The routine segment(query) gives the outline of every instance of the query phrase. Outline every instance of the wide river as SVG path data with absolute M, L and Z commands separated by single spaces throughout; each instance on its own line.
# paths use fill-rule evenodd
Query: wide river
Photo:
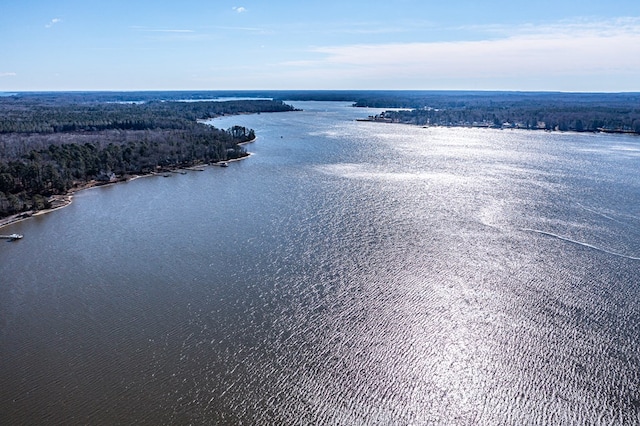
M 222 129 L 237 124 L 256 129 L 258 140 L 246 148 L 255 154 L 246 160 L 181 175 L 150 177 L 79 193 L 69 207 L 3 228 L 0 233 L 24 233 L 23 241 L 0 242 L 0 425 L 138 424 L 363 425 L 640 425 L 640 138 L 628 136 L 453 128 L 432 128 L 354 121 L 380 110 L 355 109 L 344 103 L 294 102 L 305 111 L 225 117 L 211 122 Z

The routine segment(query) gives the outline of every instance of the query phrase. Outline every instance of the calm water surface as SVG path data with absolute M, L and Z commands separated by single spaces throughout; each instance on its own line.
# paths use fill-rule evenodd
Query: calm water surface
M 0 244 L 0 424 L 141 424 L 524 425 L 640 424 L 640 139 L 627 136 L 414 127 L 353 121 L 376 112 L 334 103 L 294 103 L 306 111 L 214 119 L 213 124 L 224 128 L 237 124 L 254 128 L 260 139 L 247 147 L 254 155 L 227 168 L 214 167 L 168 178 L 153 177 L 79 193 L 70 207 L 2 229 L 2 233 L 23 233 L 25 240 Z

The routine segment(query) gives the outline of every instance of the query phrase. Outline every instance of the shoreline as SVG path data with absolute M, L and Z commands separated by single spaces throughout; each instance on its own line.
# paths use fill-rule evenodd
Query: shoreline
M 556 128 L 552 129 L 534 127 L 530 128 L 518 126 L 497 126 L 481 124 L 452 124 L 448 125 L 440 124 L 418 124 L 410 122 L 398 121 L 394 121 L 391 119 L 370 117 L 354 119 L 358 122 L 364 122 L 388 124 L 400 124 L 424 128 L 459 128 L 480 129 L 503 130 L 543 131 L 549 133 L 557 133 L 600 134 L 628 135 L 635 136 L 640 136 L 640 133 L 631 130 L 599 128 L 595 130 L 577 130 L 573 129 L 561 130 Z
M 152 172 L 144 174 L 126 175 L 112 182 L 103 182 L 92 180 L 81 184 L 69 190 L 64 194 L 52 195 L 48 200 L 51 205 L 49 208 L 35 211 L 31 210 L 22 212 L 9 216 L 0 219 L 0 229 L 31 218 L 51 213 L 66 207 L 72 204 L 74 195 L 78 192 L 101 187 L 115 185 L 132 181 L 141 178 L 157 176 L 162 176 L 166 173 L 175 172 L 179 170 L 190 171 L 201 171 L 201 168 L 216 166 L 221 167 L 221 163 L 227 163 L 239 161 L 246 159 L 254 154 L 247 152 L 246 156 L 220 161 L 215 163 L 197 164 L 185 167 L 165 168 L 160 171 Z M 257 137 L 251 140 L 237 144 L 244 145 L 257 141 Z

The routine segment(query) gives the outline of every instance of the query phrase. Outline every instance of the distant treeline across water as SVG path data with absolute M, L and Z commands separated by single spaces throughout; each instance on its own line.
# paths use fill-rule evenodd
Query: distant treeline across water
M 367 97 L 356 102 L 356 106 L 388 108 L 407 108 L 400 111 L 386 111 L 382 117 L 387 121 L 423 125 L 498 127 L 515 127 L 519 128 L 585 132 L 593 132 L 598 131 L 640 134 L 640 93 L 558 93 L 496 92 L 405 92 L 397 93 L 385 92 L 376 97 Z

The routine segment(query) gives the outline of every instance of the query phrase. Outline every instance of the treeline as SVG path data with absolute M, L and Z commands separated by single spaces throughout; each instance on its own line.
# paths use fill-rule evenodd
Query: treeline
M 410 110 L 386 111 L 383 116 L 386 121 L 423 125 L 506 127 L 568 131 L 603 131 L 633 133 L 640 134 L 640 94 L 633 93 L 613 94 L 585 93 L 535 93 L 503 92 L 407 92 L 397 93 L 389 92 L 372 94 L 359 100 L 355 105 L 388 108 L 411 108 Z
M 600 108 L 568 108 L 564 109 L 551 106 L 545 108 L 536 107 L 532 108 L 507 108 L 425 109 L 406 111 L 386 111 L 383 116 L 390 121 L 404 123 L 420 125 L 462 126 L 502 127 L 585 132 L 594 132 L 598 131 L 640 134 L 640 109 L 635 111 Z
M 64 98 L 55 103 L 50 97 L 32 96 L 12 96 L 0 98 L 0 134 L 13 133 L 50 133 L 109 130 L 115 129 L 124 130 L 181 129 L 188 128 L 195 120 L 215 117 L 226 114 L 290 111 L 292 107 L 280 101 L 266 100 L 258 100 L 215 102 L 200 102 L 154 101 L 137 103 L 136 101 L 105 102 L 92 102 L 76 103 Z
M 49 207 L 49 198 L 53 195 L 64 194 L 73 188 L 93 180 L 108 182 L 134 174 L 141 174 L 243 157 L 247 153 L 240 144 L 256 138 L 253 130 L 238 126 L 223 130 L 199 123 L 195 120 L 226 114 L 266 112 L 292 110 L 290 106 L 278 101 L 184 102 L 152 102 L 141 104 L 109 104 L 90 102 L 81 103 L 65 101 L 49 103 L 26 95 L 26 99 L 20 97 L 0 98 L 0 124 L 3 130 L 0 134 L 0 217 Z

